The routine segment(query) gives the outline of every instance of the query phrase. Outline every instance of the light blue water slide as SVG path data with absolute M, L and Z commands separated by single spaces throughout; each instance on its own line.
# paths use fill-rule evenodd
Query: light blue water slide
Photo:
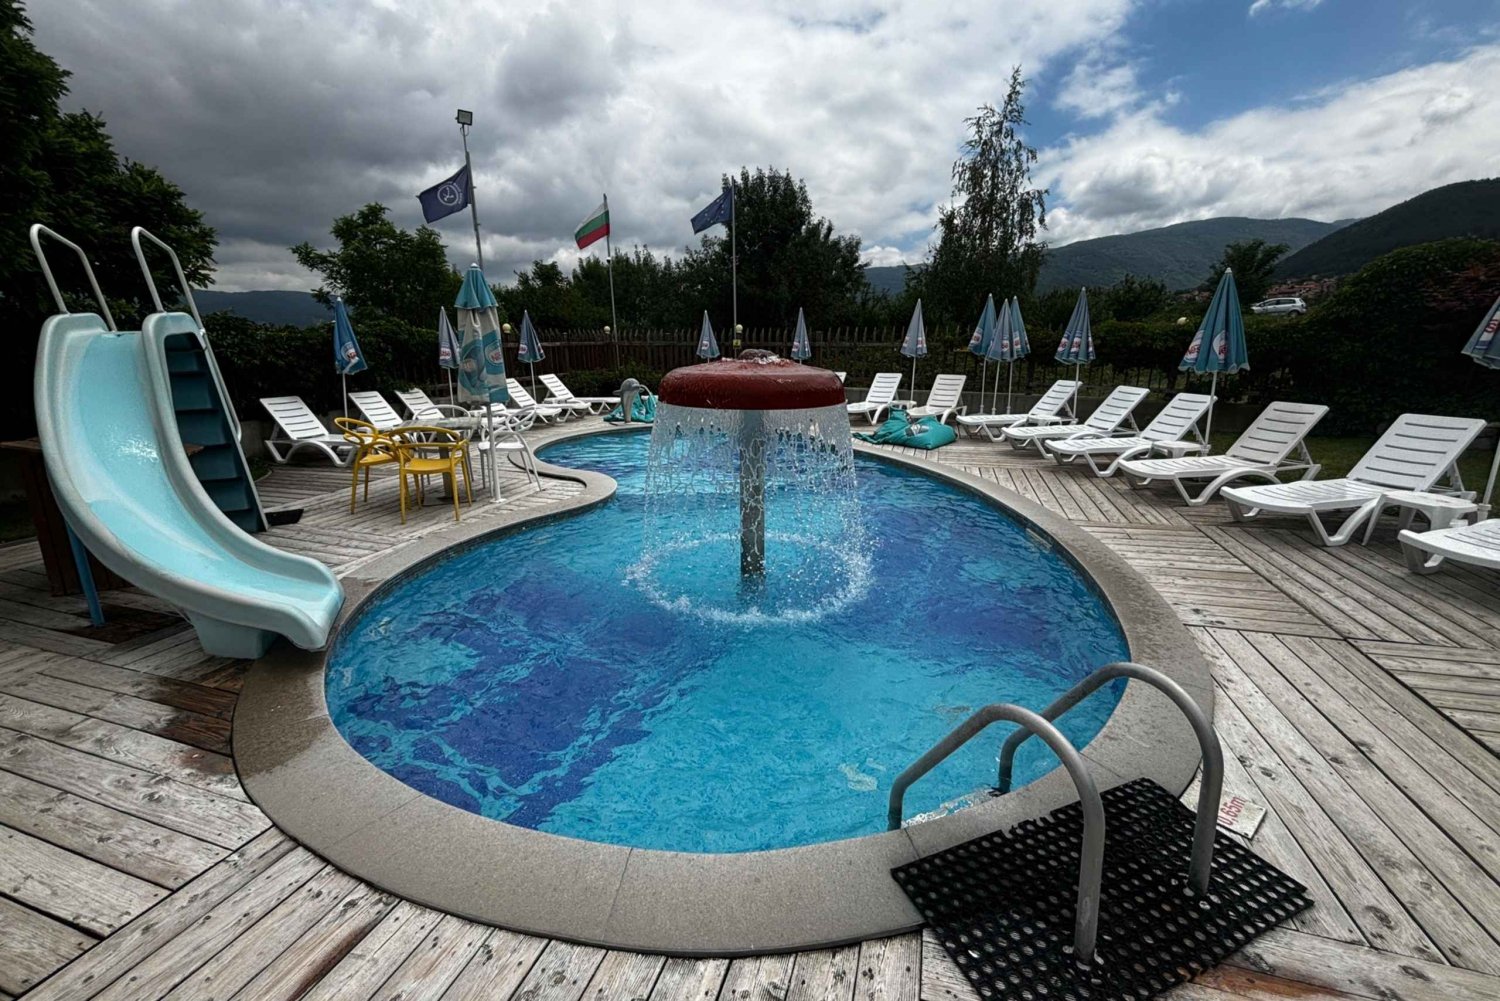
M 127 580 L 177 607 L 193 625 L 206 652 L 221 656 L 254 657 L 263 654 L 279 635 L 308 650 L 323 647 L 343 601 L 342 587 L 323 564 L 267 546 L 237 527 L 215 504 L 196 475 L 183 448 L 173 403 L 168 343 L 185 335 L 203 337 L 197 321 L 183 313 L 153 313 L 139 332 L 118 332 L 82 250 L 43 227 L 33 226 L 31 240 L 60 311 L 43 324 L 37 356 L 34 389 L 37 422 L 49 478 L 59 506 L 70 527 L 100 562 Z M 69 313 L 39 245 L 44 234 L 73 249 L 82 261 L 102 314 Z

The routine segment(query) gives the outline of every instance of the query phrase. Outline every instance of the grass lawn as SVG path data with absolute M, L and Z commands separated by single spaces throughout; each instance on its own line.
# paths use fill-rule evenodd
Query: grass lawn
M 1342 477 L 1355 465 L 1364 453 L 1376 441 L 1375 437 L 1312 437 L 1308 439 L 1308 448 L 1314 460 L 1323 466 L 1317 478 L 1326 479 Z M 1460 461 L 1460 470 L 1466 488 L 1482 492 L 1485 486 L 1493 456 L 1492 452 L 1479 453 L 1471 450 Z M 1237 435 L 1215 433 L 1212 437 L 1214 454 L 1222 454 L 1232 444 Z

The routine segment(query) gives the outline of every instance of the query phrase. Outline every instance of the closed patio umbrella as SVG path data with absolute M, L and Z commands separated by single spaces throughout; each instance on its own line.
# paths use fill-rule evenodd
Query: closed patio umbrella
M 1019 303 L 1019 297 L 1015 296 L 1008 301 L 1008 310 L 1010 318 L 1009 335 L 1006 360 L 1012 364 L 1008 365 L 1008 388 L 1006 413 L 1012 412 L 1013 361 L 1029 356 L 1031 350 Z
M 341 297 L 335 297 L 333 329 L 336 370 L 341 377 L 341 391 L 343 398 L 344 417 L 348 418 L 347 376 L 365 370 L 367 366 L 347 314 L 346 308 Z
M 812 352 L 803 310 L 799 307 L 798 317 L 790 354 L 791 358 L 797 361 L 804 361 L 811 357 Z
M 1500 299 L 1497 299 L 1463 350 L 1464 354 L 1469 356 L 1477 363 L 1491 369 L 1500 369 Z M 1478 516 L 1479 520 L 1487 518 L 1491 509 L 1490 504 L 1500 467 L 1500 443 L 1497 443 L 1496 454 L 1492 465 Z
M 927 343 L 920 299 L 918 299 L 906 334 L 900 347 L 900 354 L 912 358 L 912 371 L 911 390 L 913 399 L 917 397 L 916 376 L 917 359 L 928 354 Z
M 530 370 L 531 392 L 533 399 L 537 398 L 537 392 L 534 365 L 545 357 L 538 335 L 529 317 L 529 311 L 523 310 L 518 351 L 518 361 L 528 364 Z
M 998 322 L 997 313 L 992 294 L 987 296 L 985 305 L 968 344 L 968 351 L 982 359 L 982 369 L 980 385 L 982 406 L 982 390 L 987 377 L 987 369 L 991 349 L 996 337 Z
M 509 400 L 496 301 L 480 267 L 472 264 L 465 275 L 456 302 L 458 321 L 459 358 L 458 383 L 461 395 L 467 400 L 484 403 L 486 412 L 485 435 L 491 434 L 494 403 L 503 405 Z M 492 500 L 500 499 L 494 448 L 485 448 Z
M 1074 364 L 1074 382 L 1078 383 L 1081 366 L 1092 362 L 1095 358 L 1086 288 L 1081 288 L 1073 312 L 1062 336 L 1055 357 L 1058 362 Z M 1080 388 L 1075 385 L 1073 411 L 1077 415 Z
M 449 403 L 453 405 L 456 401 L 452 372 L 459 367 L 459 348 L 456 334 L 450 322 L 445 308 L 440 307 L 440 317 L 438 327 L 438 336 L 439 350 L 438 359 L 440 367 L 446 370 L 449 390 Z
M 716 338 L 707 311 L 704 311 L 699 339 L 695 351 L 696 356 L 703 360 L 711 360 L 719 357 L 720 353 Z
M 1220 372 L 1231 373 L 1248 369 L 1248 357 L 1243 320 L 1236 286 L 1230 269 L 1226 269 L 1211 300 L 1208 309 L 1179 366 L 1180 370 L 1212 374 L 1210 393 L 1211 399 L 1216 393 L 1217 376 Z M 1210 436 L 1214 404 L 1211 400 L 1205 421 L 1204 437 L 1205 441 L 1204 454 L 1211 452 Z

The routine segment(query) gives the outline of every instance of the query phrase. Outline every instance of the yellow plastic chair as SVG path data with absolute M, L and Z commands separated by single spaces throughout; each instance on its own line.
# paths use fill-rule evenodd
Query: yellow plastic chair
M 395 441 L 381 432 L 371 423 L 356 418 L 340 417 L 333 420 L 345 438 L 356 446 L 350 462 L 352 473 L 350 513 L 355 513 L 361 470 L 364 475 L 364 499 L 368 503 L 369 477 L 371 467 L 399 461 Z
M 406 522 L 408 477 L 416 478 L 417 505 L 423 504 L 423 478 L 433 475 L 442 475 L 451 480 L 455 521 L 460 521 L 458 474 L 462 469 L 464 488 L 468 503 L 473 503 L 468 456 L 468 440 L 462 433 L 448 428 L 425 426 L 406 426 L 386 433 L 393 440 L 399 464 L 401 516 L 402 524 Z

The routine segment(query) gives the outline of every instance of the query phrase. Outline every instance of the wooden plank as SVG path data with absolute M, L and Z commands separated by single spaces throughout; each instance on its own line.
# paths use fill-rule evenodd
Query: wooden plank
M 522 934 L 502 929 L 493 929 L 462 972 L 442 996 L 442 1001 L 487 1001 L 511 997 L 527 976 L 548 943 L 547 939 Z
M 531 1001 L 579 1001 L 583 996 L 584 989 L 604 958 L 605 950 L 554 940 L 549 942 L 518 990 L 516 996 Z
M 162 776 L 147 773 L 0 727 L 0 768 L 48 784 L 63 786 L 75 794 L 191 836 L 227 848 L 236 848 L 265 830 L 269 823 L 256 807 L 245 802 L 218 796 Z
M 848 1001 L 852 999 L 857 979 L 858 945 L 852 945 L 833 949 L 796 953 L 786 1001 Z
M 159 735 L 221 753 L 229 751 L 230 726 L 227 720 L 173 708 L 132 696 L 114 693 L 37 673 L 18 680 L 3 683 L 3 691 L 14 696 L 95 717 L 134 729 Z
M 113 692 L 137 697 L 152 702 L 205 715 L 226 718 L 232 715 L 236 701 L 235 694 L 145 672 L 74 659 L 64 659 L 48 664 L 42 674 Z
M 329 866 L 304 883 L 189 976 L 163 996 L 163 1001 L 208 1001 L 226 998 L 239 991 L 265 969 L 267 965 L 338 905 L 341 900 L 359 885 L 357 880 Z
M 272 829 L 238 850 L 153 909 L 141 915 L 60 972 L 27 997 L 29 1001 L 87 1001 L 127 971 L 187 929 L 221 903 L 291 853 L 295 845 L 279 832 Z
M 855 995 L 856 1001 L 918 1001 L 921 987 L 921 960 L 922 950 L 920 933 L 904 935 L 861 943 L 858 959 Z
M 178 887 L 229 854 L 226 850 L 0 769 L 0 823 L 95 861 L 166 888 Z
M 921 998 L 925 1001 L 975 1001 L 979 996 L 967 979 L 947 954 L 934 933 L 929 928 L 921 931 Z
M 341 959 L 301 997 L 300 1001 L 363 1001 L 376 991 L 405 960 L 442 916 L 437 912 L 403 900 L 391 908 L 371 932 Z
M 166 890 L 8 827 L 0 826 L 0 892 L 38 911 L 102 937 L 118 928 L 165 896 Z
M 665 962 L 664 956 L 610 950 L 604 957 L 584 990 L 583 997 L 588 1001 L 639 1001 L 649 996 Z
M 15 994 L 22 994 L 94 944 L 95 939 L 0 895 L 0 991 Z
M 412 1001 L 419 998 L 440 998 L 468 964 L 490 932 L 489 928 L 453 915 L 447 915 L 440 920 L 373 996 L 373 1001 Z
M 1302 983 L 1373 999 L 1409 1001 L 1480 1001 L 1500 997 L 1500 977 L 1447 965 L 1391 955 L 1376 949 L 1348 945 L 1278 928 L 1251 943 L 1229 960 L 1235 965 Z
M 718 998 L 729 967 L 729 961 L 724 959 L 692 959 L 675 957 L 667 960 L 649 996 L 649 1001 L 714 1001 Z
M 302 996 L 373 930 L 395 905 L 394 899 L 369 886 L 361 884 L 322 917 L 318 922 L 234 995 L 232 1001 L 294 1001 Z
M 719 995 L 719 1001 L 783 1001 L 788 991 L 794 956 L 788 954 L 747 957 L 733 960 L 730 964 Z

